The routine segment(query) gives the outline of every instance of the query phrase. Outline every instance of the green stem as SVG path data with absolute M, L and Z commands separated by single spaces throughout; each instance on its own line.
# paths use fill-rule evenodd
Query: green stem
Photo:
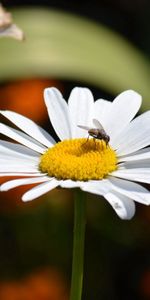
M 76 190 L 75 193 L 75 201 L 74 222 L 74 230 L 73 249 L 73 253 L 72 272 L 71 291 L 70 300 L 81 300 L 82 294 L 83 273 L 84 253 L 84 243 L 85 235 L 86 215 L 86 211 L 85 207 L 86 207 L 85 193 L 80 190 Z

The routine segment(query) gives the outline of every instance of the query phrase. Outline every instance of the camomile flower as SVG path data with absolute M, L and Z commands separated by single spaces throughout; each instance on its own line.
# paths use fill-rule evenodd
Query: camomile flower
M 3 7 L 1 3 L 0 4 L 0 38 L 3 37 L 11 37 L 17 39 L 21 41 L 24 40 L 25 37 L 23 32 L 17 25 L 13 23 L 13 21 L 11 13 L 7 12 Z
M 90 90 L 86 88 L 74 88 L 71 93 L 67 104 L 62 95 L 56 88 L 47 88 L 44 92 L 44 97 L 50 121 L 60 141 L 57 143 L 49 133 L 29 119 L 17 113 L 10 111 L 2 111 L 0 113 L 20 129 L 18 130 L 2 123 L 0 125 L 0 133 L 7 137 L 11 138 L 16 143 L 3 140 L 0 140 L 0 176 L 16 176 L 21 178 L 10 180 L 4 183 L 0 187 L 1 191 L 7 191 L 11 189 L 22 185 L 37 184 L 23 195 L 22 200 L 27 201 L 32 200 L 42 195 L 59 186 L 63 188 L 79 188 L 84 191 L 102 196 L 109 202 L 120 218 L 125 219 L 131 219 L 135 212 L 135 205 L 134 201 L 148 205 L 150 204 L 150 193 L 141 183 L 150 183 L 150 146 L 150 110 L 144 113 L 133 120 L 141 105 L 141 96 L 137 93 L 131 90 L 126 91 L 117 96 L 112 103 L 103 99 L 99 99 L 94 102 L 93 96 Z M 101 123 L 107 135 L 110 139 L 108 144 L 105 139 L 99 139 L 97 135 L 93 138 L 88 136 L 88 132 L 82 126 L 93 129 L 95 124 L 99 122 Z

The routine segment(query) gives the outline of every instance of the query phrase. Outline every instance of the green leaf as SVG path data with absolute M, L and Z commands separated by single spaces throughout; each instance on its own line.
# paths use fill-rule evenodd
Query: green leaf
M 46 8 L 21 8 L 13 10 L 13 17 L 15 22 L 25 33 L 26 39 L 23 43 L 10 39 L 0 39 L 0 81 L 28 77 L 48 77 L 61 79 L 74 80 L 83 83 L 83 85 L 91 84 L 104 89 L 111 93 L 116 94 L 125 89 L 134 89 L 143 95 L 147 100 L 150 93 L 149 77 L 150 78 L 149 64 L 141 53 L 128 42 L 120 36 L 109 29 L 86 19 L 64 12 L 47 9 Z

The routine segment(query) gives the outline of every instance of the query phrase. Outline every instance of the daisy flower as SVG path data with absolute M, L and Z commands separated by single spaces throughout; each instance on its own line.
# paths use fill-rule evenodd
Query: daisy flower
M 7 12 L 0 3 L 0 38 L 3 37 L 11 37 L 20 40 L 20 41 L 24 40 L 25 37 L 23 31 L 15 24 L 13 22 L 11 13 Z
M 67 104 L 62 95 L 56 88 L 47 88 L 44 92 L 44 98 L 51 124 L 60 140 L 57 144 L 52 136 L 39 126 L 29 119 L 17 113 L 10 111 L 2 111 L 0 113 L 20 129 L 12 128 L 2 123 L 0 125 L 0 133 L 12 139 L 16 143 L 0 140 L 0 176 L 17 176 L 22 178 L 10 180 L 2 184 L 0 188 L 1 191 L 6 191 L 22 185 L 39 184 L 29 190 L 23 195 L 22 200 L 27 201 L 32 200 L 42 195 L 59 186 L 63 188 L 79 188 L 84 191 L 96 194 L 102 196 L 109 202 L 120 218 L 125 219 L 131 219 L 135 212 L 135 201 L 148 205 L 150 204 L 150 194 L 148 190 L 140 184 L 145 183 L 150 183 L 150 146 L 150 135 L 149 131 L 150 125 L 150 110 L 144 113 L 133 120 L 140 107 L 142 99 L 140 95 L 134 91 L 128 90 L 117 96 L 112 103 L 103 99 L 99 99 L 94 102 L 93 96 L 90 90 L 86 88 L 74 88 L 71 93 Z M 109 145 L 103 140 L 88 138 L 88 132 L 77 125 L 83 125 L 93 129 L 93 123 L 95 119 L 101 123 L 110 138 Z

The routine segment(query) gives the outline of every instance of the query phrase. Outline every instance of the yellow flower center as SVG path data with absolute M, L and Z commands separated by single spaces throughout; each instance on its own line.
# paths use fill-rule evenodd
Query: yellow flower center
M 80 138 L 80 139 L 65 140 L 61 142 L 59 142 L 51 148 L 48 149 L 41 157 L 39 167 L 42 172 L 47 173 L 50 177 L 54 177 L 58 179 L 68 179 L 84 181 L 91 180 L 98 180 L 103 178 L 109 173 L 117 169 L 117 158 L 114 150 L 107 146 L 105 142 L 101 140 Z

